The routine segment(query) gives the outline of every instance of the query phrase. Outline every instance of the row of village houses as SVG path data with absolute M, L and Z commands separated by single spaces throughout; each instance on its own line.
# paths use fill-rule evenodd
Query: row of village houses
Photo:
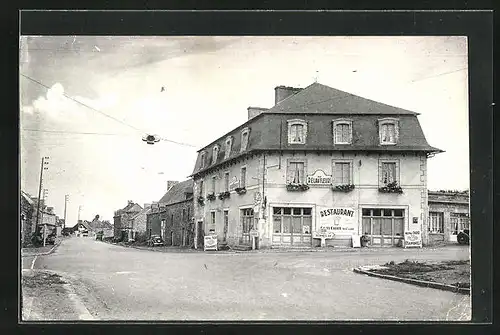
M 326 226 L 334 230 L 334 236 L 326 241 L 326 246 L 349 246 L 353 236 L 366 235 L 371 246 L 400 246 L 405 232 L 419 232 L 423 246 L 456 241 L 457 232 L 469 228 L 469 192 L 427 191 L 427 160 L 444 151 L 428 145 L 416 113 L 376 102 L 317 83 L 303 89 L 281 86 L 275 88 L 275 105 L 271 108 L 248 107 L 248 120 L 201 149 L 189 179 L 182 182 L 169 182 L 166 194 L 158 201 L 142 206 L 130 200 L 125 207 L 116 211 L 114 217 L 114 237 L 123 240 L 146 238 L 154 234 L 160 235 L 167 245 L 203 247 L 204 235 L 216 235 L 219 244 L 245 247 L 251 245 L 251 236 L 255 236 L 259 247 L 316 247 L 322 242 L 314 234 Z
M 104 236 L 113 236 L 113 225 L 107 221 L 99 220 L 98 214 L 92 221 L 80 220 L 75 224 L 69 227 L 65 227 L 65 220 L 56 215 L 53 208 L 45 204 L 43 198 L 38 208 L 38 199 L 21 190 L 20 199 L 21 246 L 25 247 L 31 244 L 31 239 L 36 230 L 38 219 L 38 227 L 41 232 L 46 228 L 45 236 L 53 234 L 59 238 L 65 231 L 69 233 L 78 235 L 85 231 L 92 234 L 102 231 Z

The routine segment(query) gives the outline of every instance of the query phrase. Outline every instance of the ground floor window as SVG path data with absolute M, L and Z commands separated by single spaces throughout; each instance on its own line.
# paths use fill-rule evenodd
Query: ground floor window
M 453 235 L 457 235 L 460 231 L 465 229 L 469 229 L 469 219 L 468 214 L 464 213 L 450 213 L 450 234 Z
M 441 212 L 429 212 L 428 225 L 428 231 L 431 233 L 444 233 L 444 226 L 443 213 Z
M 377 245 L 397 245 L 403 237 L 404 227 L 404 209 L 378 208 L 362 208 L 362 231 L 363 235 L 368 235 L 371 239 L 372 244 Z
M 308 207 L 272 207 L 273 218 L 273 244 L 311 244 L 312 220 L 312 208 Z

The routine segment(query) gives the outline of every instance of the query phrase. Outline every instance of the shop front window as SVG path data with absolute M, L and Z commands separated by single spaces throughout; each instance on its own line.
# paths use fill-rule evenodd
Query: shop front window
M 372 240 L 372 244 L 389 245 L 397 245 L 403 237 L 404 229 L 404 209 L 380 208 L 362 208 L 362 233 L 365 235 L 371 236 Z

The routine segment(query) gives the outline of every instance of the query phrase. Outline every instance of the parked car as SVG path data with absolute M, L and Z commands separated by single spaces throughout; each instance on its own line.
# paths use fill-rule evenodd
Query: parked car
M 470 242 L 469 229 L 464 229 L 464 230 L 459 232 L 457 236 L 457 240 L 459 244 L 469 244 Z
M 55 244 L 56 236 L 55 234 L 51 234 L 46 237 L 46 242 L 44 243 L 48 244 L 53 245 Z
M 164 244 L 163 240 L 162 239 L 159 235 L 152 235 L 148 241 L 148 246 L 152 247 L 159 246 L 163 246 Z

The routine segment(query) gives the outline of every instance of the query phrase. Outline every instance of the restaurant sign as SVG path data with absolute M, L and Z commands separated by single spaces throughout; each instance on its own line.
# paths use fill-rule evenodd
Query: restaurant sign
M 422 246 L 422 242 L 421 231 L 417 230 L 415 231 L 408 231 L 404 232 L 404 247 L 406 248 L 413 247 L 417 247 L 421 248 Z
M 332 232 L 336 234 L 352 234 L 356 233 L 356 222 L 354 216 L 355 211 L 353 208 L 335 207 L 320 207 L 318 211 L 318 223 L 319 223 L 317 231 L 320 232 Z
M 307 184 L 310 185 L 331 185 L 332 183 L 332 177 L 331 175 L 327 175 L 324 171 L 319 169 L 315 171 L 312 175 L 308 175 L 307 178 Z

